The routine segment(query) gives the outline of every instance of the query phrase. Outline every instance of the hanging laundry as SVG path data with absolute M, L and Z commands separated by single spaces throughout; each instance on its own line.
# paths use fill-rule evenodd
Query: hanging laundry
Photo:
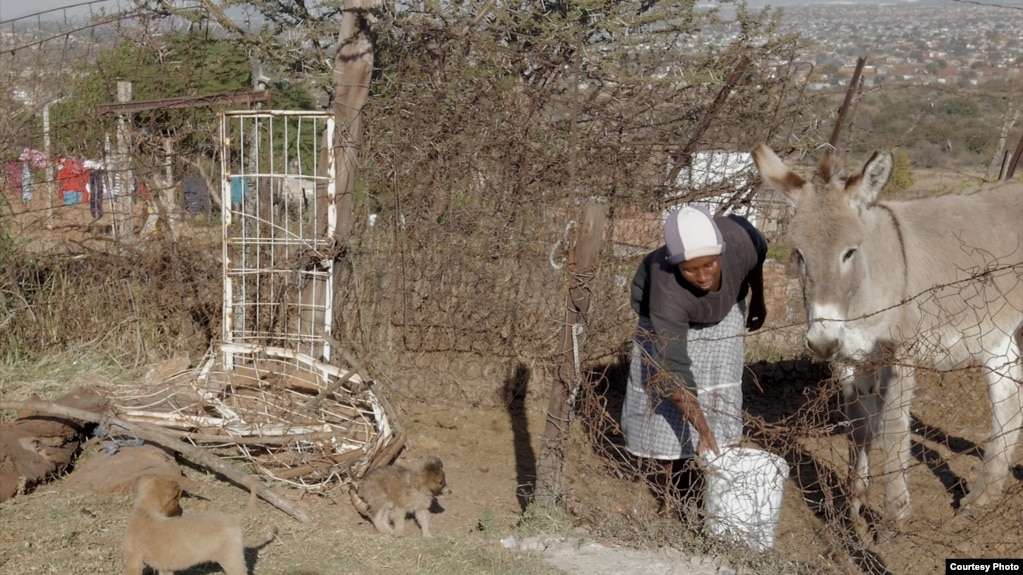
M 247 192 L 248 184 L 247 180 L 245 178 L 235 175 L 237 176 L 231 176 L 230 180 L 231 202 L 232 206 L 241 205 Z
M 33 197 L 33 178 L 29 162 L 22 162 L 22 186 L 21 201 L 24 203 L 31 201 Z
M 134 190 L 135 195 L 142 200 L 148 200 L 150 196 L 148 189 L 145 183 L 140 180 L 136 180 Z
M 8 186 L 13 194 L 21 195 L 22 191 L 23 171 L 20 162 L 14 161 L 8 161 L 5 165 Z
M 191 173 L 184 176 L 182 183 L 185 213 L 190 217 L 194 218 L 200 213 L 208 213 L 211 208 L 208 185 L 203 177 L 197 174 Z
M 102 170 L 95 169 L 90 171 L 89 184 L 89 200 L 90 212 L 93 218 L 100 218 L 103 214 L 104 188 L 104 174 Z
M 63 158 L 60 162 L 60 168 L 57 175 L 59 185 L 65 205 L 71 206 L 80 202 L 89 201 L 87 188 L 89 179 L 89 175 L 82 161 L 69 158 Z
M 25 148 L 19 157 L 20 162 L 27 162 L 32 169 L 44 169 L 49 166 L 49 162 L 45 153 L 39 150 L 29 148 Z
M 112 185 L 109 193 L 111 202 L 120 202 L 119 197 L 126 194 L 126 186 L 122 185 L 121 176 L 121 172 L 115 168 L 112 177 Z

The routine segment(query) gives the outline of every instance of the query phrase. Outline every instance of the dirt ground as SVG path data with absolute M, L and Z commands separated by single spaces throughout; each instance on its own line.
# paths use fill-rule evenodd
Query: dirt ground
M 453 493 L 434 508 L 431 540 L 423 540 L 413 523 L 403 540 L 381 535 L 351 507 L 346 491 L 303 496 L 283 488 L 278 491 L 295 500 L 314 518 L 306 525 L 263 503 L 245 520 L 250 540 L 257 540 L 265 524 L 278 527 L 277 541 L 247 555 L 254 572 L 302 575 L 402 573 L 587 574 L 617 574 L 630 565 L 645 565 L 649 572 L 670 575 L 708 575 L 721 572 L 725 559 L 697 556 L 655 546 L 639 549 L 597 536 L 583 524 L 572 530 L 563 518 L 534 519 L 535 528 L 519 529 L 523 515 L 521 495 L 524 471 L 521 457 L 531 449 L 516 440 L 515 426 L 525 423 L 534 437 L 544 418 L 539 403 L 512 419 L 503 410 L 416 405 L 400 411 L 409 435 L 408 449 L 398 462 L 412 465 L 428 454 L 442 457 Z M 71 490 L 74 472 L 0 504 L 0 572 L 11 575 L 46 572 L 97 574 L 122 572 L 120 545 L 132 499 L 129 493 L 107 495 Z M 246 493 L 186 462 L 181 468 L 199 487 L 181 502 L 186 515 L 205 509 L 230 512 L 243 509 Z M 648 513 L 653 502 L 639 490 L 626 489 L 617 497 L 614 489 L 604 491 L 605 479 L 569 470 L 569 489 L 575 494 L 581 487 L 616 513 Z M 103 445 L 95 444 L 87 448 L 78 466 L 104 458 Z M 188 575 L 221 572 L 214 566 L 201 566 L 184 572 Z M 639 509 L 625 510 L 623 503 Z M 571 499 L 589 496 L 581 492 Z
M 980 459 L 975 444 L 983 438 L 987 417 L 980 385 L 965 374 L 961 377 L 925 377 L 915 408 L 914 465 L 910 473 L 915 512 L 905 531 L 888 543 L 875 543 L 863 527 L 846 531 L 840 520 L 828 519 L 826 502 L 842 492 L 833 472 L 841 467 L 846 449 L 840 436 L 808 438 L 768 447 L 786 457 L 792 467 L 773 554 L 759 555 L 729 546 L 697 545 L 676 521 L 655 515 L 657 504 L 643 482 L 620 474 L 584 438 L 585 421 L 577 420 L 565 471 L 567 517 L 546 519 L 522 511 L 533 475 L 547 402 L 541 396 L 528 400 L 524 410 L 394 401 L 410 441 L 399 461 L 414 463 L 429 454 L 442 457 L 454 495 L 442 501 L 433 518 L 434 540 L 422 541 L 414 524 L 401 542 L 375 533 L 371 525 L 353 511 L 344 492 L 305 496 L 301 501 L 315 519 L 304 525 L 263 503 L 249 522 L 249 534 L 272 522 L 280 528 L 278 540 L 250 556 L 256 573 L 306 575 L 337 573 L 562 573 L 596 575 L 622 572 L 630 565 L 666 575 L 703 575 L 711 573 L 880 573 L 909 574 L 942 572 L 945 557 L 1023 557 L 1023 453 L 1019 453 L 1002 502 L 971 517 L 955 517 L 953 508 Z M 64 477 L 0 504 L 0 571 L 12 575 L 47 572 L 74 573 L 119 573 L 120 543 L 130 503 L 130 496 L 73 493 L 64 488 Z M 745 392 L 754 428 L 800 413 L 819 393 L 820 366 L 794 361 L 752 364 Z M 246 493 L 186 463 L 183 471 L 200 485 L 198 493 L 182 502 L 187 514 L 200 506 L 227 511 L 243 508 Z M 598 390 L 613 415 L 617 405 L 614 383 Z M 214 566 L 187 570 L 190 575 L 219 572 Z M 873 490 L 872 512 L 880 511 L 879 491 Z M 96 445 L 84 457 L 104 457 Z

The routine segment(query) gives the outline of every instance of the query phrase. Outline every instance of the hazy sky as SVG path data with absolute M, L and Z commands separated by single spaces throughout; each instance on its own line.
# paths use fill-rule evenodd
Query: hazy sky
M 128 4 L 123 0 L 100 0 L 96 1 L 84 0 L 0 0 L 0 20 L 7 20 L 38 13 L 53 9 L 67 8 L 67 16 L 72 17 L 88 15 L 90 9 L 94 11 L 103 8 L 110 10 L 116 9 L 119 5 L 124 8 Z M 49 18 L 58 18 L 62 17 L 62 12 L 54 12 L 43 16 Z

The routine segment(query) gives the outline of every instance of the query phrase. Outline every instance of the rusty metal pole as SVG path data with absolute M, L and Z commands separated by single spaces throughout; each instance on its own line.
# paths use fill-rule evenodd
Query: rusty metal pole
M 569 276 L 569 287 L 566 306 L 566 314 L 561 347 L 561 358 L 556 379 L 552 385 L 537 470 L 537 481 L 535 493 L 535 502 L 542 505 L 552 505 L 559 502 L 563 494 L 564 456 L 565 444 L 569 435 L 572 411 L 572 401 L 578 390 L 580 382 L 580 364 L 585 336 L 585 328 L 591 301 L 591 295 L 598 265 L 598 259 L 606 218 L 606 208 L 603 204 L 589 203 L 584 206 L 582 218 L 568 247 L 568 259 L 566 266 Z
M 852 102 L 853 97 L 858 88 L 862 71 L 866 61 L 864 57 L 859 57 L 857 61 L 855 69 L 837 118 L 829 142 L 828 154 L 832 154 L 835 148 L 836 148 L 845 117 Z
M 695 152 L 711 122 L 718 113 L 737 83 L 745 73 L 750 61 L 749 57 L 743 57 L 733 70 L 727 76 L 715 99 L 702 116 L 698 125 L 679 154 L 678 160 L 669 172 L 665 182 L 669 188 L 675 186 L 678 176 L 683 168 L 689 167 L 691 154 Z

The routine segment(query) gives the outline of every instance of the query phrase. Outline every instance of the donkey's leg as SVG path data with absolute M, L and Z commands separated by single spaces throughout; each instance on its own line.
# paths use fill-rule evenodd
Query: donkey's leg
M 874 373 L 870 373 L 856 376 L 852 368 L 848 366 L 837 366 L 842 388 L 843 412 L 850 425 L 849 433 L 850 443 L 850 473 L 849 477 L 850 495 L 850 516 L 854 519 L 861 514 L 862 506 L 866 503 L 869 484 L 869 449 L 876 430 L 881 404 Z
M 907 475 L 907 471 L 910 461 L 910 410 L 915 388 L 915 375 L 912 367 L 902 365 L 886 366 L 878 371 L 880 389 L 883 397 L 883 403 L 878 441 L 882 456 L 883 465 L 882 469 L 885 488 L 885 518 L 894 524 L 895 530 L 900 530 L 903 523 L 911 514 L 911 506 Z
M 991 349 L 992 355 L 984 359 L 984 368 L 992 409 L 992 433 L 985 447 L 982 467 L 970 492 L 961 501 L 960 512 L 967 512 L 974 507 L 980 507 L 997 499 L 1009 474 L 1009 468 L 1023 424 L 1023 366 L 1021 360 L 1020 339 L 1007 337 L 1003 346 L 998 350 Z

